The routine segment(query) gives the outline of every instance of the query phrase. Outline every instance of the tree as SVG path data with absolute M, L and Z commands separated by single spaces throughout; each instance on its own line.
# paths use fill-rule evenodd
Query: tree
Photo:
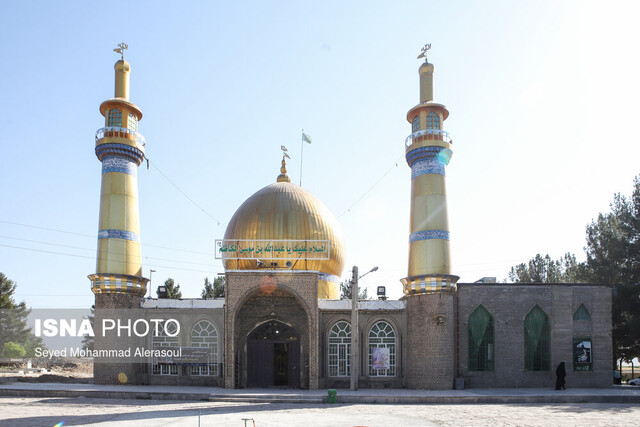
M 202 299 L 211 298 L 219 298 L 224 297 L 225 278 L 222 276 L 218 276 L 220 277 L 215 278 L 213 282 L 209 281 L 208 277 L 205 277 L 204 284 L 204 288 L 201 294 Z
M 14 295 L 17 285 L 4 274 L 0 272 L 0 348 L 4 351 L 6 343 L 12 343 L 20 346 L 25 352 L 26 356 L 30 357 L 34 355 L 35 348 L 39 346 L 44 347 L 43 340 L 39 337 L 35 337 L 27 326 L 27 317 L 31 311 L 27 307 L 25 302 L 16 303 L 14 299 Z M 14 350 L 17 348 L 10 346 Z
M 167 298 L 172 299 L 181 299 L 182 297 L 179 284 L 175 285 L 174 279 L 170 278 L 169 277 L 166 281 L 165 279 L 164 285 L 166 288 L 167 294 Z
M 587 227 L 586 263 L 587 273 L 595 283 L 609 283 L 614 285 L 614 293 L 612 311 L 614 359 L 629 361 L 640 356 L 640 175 L 634 179 L 634 189 L 630 200 L 618 193 L 614 197 L 610 213 L 602 214 Z
M 13 342 L 5 342 L 1 353 L 2 357 L 11 358 L 21 358 L 25 356 L 26 352 L 25 348 L 21 345 L 17 343 Z
M 341 293 L 340 299 L 351 299 L 352 294 L 351 287 L 351 280 L 344 280 L 340 285 L 340 295 Z M 368 289 L 365 287 L 359 287 L 358 300 L 365 300 L 369 299 L 368 293 Z
M 640 355 L 640 175 L 634 179 L 634 189 L 631 197 L 627 198 L 619 193 L 615 194 L 610 213 L 601 214 L 586 227 L 586 262 L 578 263 L 573 254 L 566 254 L 562 259 L 555 261 L 548 256 L 537 255 L 526 264 L 520 264 L 511 268 L 508 276 L 512 281 L 522 283 L 581 282 L 607 284 L 613 285 L 612 316 L 614 361 L 623 360 L 628 362 Z
M 577 262 L 574 254 L 566 253 L 560 260 L 552 260 L 548 254 L 544 256 L 538 254 L 526 263 L 519 264 L 511 268 L 508 274 L 509 279 L 515 283 L 568 283 L 580 281 L 584 278 L 585 265 Z

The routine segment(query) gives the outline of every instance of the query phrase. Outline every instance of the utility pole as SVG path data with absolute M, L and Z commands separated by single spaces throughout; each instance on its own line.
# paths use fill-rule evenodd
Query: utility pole
M 359 293 L 358 284 L 358 267 L 354 266 L 352 271 L 351 290 L 352 309 L 351 312 L 351 366 L 350 390 L 358 390 L 359 366 L 359 339 L 358 316 L 358 297 Z

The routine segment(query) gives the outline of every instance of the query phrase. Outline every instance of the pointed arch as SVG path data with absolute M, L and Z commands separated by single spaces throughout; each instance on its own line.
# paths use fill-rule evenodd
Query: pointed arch
M 524 320 L 525 362 L 525 369 L 533 371 L 544 371 L 550 369 L 550 326 L 549 317 L 537 303 L 527 315 Z
M 493 317 L 483 305 L 479 305 L 468 318 L 468 369 L 475 371 L 494 371 L 494 326 Z
M 591 321 L 591 316 L 589 311 L 584 304 L 580 304 L 580 305 L 573 315 L 573 320 L 576 321 Z

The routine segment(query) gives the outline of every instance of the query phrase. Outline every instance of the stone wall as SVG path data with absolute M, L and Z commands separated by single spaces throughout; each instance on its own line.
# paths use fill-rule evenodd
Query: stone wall
M 611 304 L 612 290 L 610 286 L 578 284 L 458 284 L 458 320 L 459 340 L 458 375 L 464 378 L 466 387 L 475 388 L 500 387 L 536 387 L 547 388 L 555 386 L 555 369 L 561 361 L 565 362 L 567 374 L 566 387 L 610 387 L 612 382 Z M 494 329 L 494 370 L 478 372 L 468 370 L 468 316 L 481 304 L 493 315 Z M 550 369 L 546 371 L 526 371 L 524 361 L 524 318 L 537 303 L 550 318 L 550 357 Z M 592 338 L 592 371 L 574 371 L 573 360 L 573 338 Z M 580 305 L 584 304 L 590 312 L 592 321 L 573 321 L 573 315 Z

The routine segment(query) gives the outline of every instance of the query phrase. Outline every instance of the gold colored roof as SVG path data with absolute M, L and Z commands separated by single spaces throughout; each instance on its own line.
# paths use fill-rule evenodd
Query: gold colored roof
M 314 196 L 304 189 L 284 179 L 286 168 L 275 183 L 267 186 L 252 195 L 240 206 L 230 221 L 224 236 L 224 240 L 329 240 L 329 259 L 324 260 L 310 259 L 291 259 L 293 266 L 289 269 L 300 270 L 312 270 L 340 277 L 343 271 L 344 259 L 344 243 L 337 221 L 328 209 Z M 257 260 L 241 259 L 228 259 L 223 262 L 226 270 L 260 270 Z M 282 260 L 265 260 L 265 263 L 279 261 L 278 267 L 283 268 L 287 259 L 284 255 Z

